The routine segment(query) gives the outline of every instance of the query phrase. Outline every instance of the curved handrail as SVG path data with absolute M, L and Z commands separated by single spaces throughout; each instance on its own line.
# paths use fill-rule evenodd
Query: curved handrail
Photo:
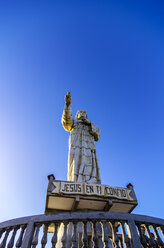
M 7 243 L 7 247 L 13 247 L 16 238 L 16 233 L 18 233 L 18 239 L 16 243 L 16 247 L 28 248 L 35 247 L 38 242 L 38 237 L 41 226 L 44 226 L 43 236 L 41 240 L 41 244 L 46 244 L 49 228 L 53 228 L 53 237 L 51 241 L 53 245 L 52 247 L 64 247 L 68 241 L 76 247 L 78 241 L 77 230 L 77 224 L 81 223 L 81 242 L 86 245 L 81 247 L 88 247 L 87 245 L 89 234 L 91 236 L 93 247 L 98 247 L 99 239 L 101 237 L 101 243 L 104 243 L 105 247 L 110 247 L 107 245 L 110 241 L 113 247 L 119 247 L 119 244 L 124 244 L 128 247 L 139 248 L 142 244 L 145 248 L 148 243 L 150 247 L 154 247 L 155 242 L 157 242 L 160 247 L 164 247 L 164 243 L 162 239 L 164 235 L 164 220 L 159 218 L 142 215 L 113 212 L 90 211 L 92 212 L 67 212 L 52 214 L 35 215 L 11 220 L 0 223 L 0 239 L 2 235 L 2 240 L 0 240 L 0 248 L 5 248 Z M 63 236 L 61 240 L 63 246 L 56 246 L 57 242 L 58 242 L 57 237 L 58 230 L 63 222 Z M 67 228 L 72 224 L 72 238 L 67 238 Z M 143 234 L 141 228 L 144 224 L 147 235 Z M 90 223 L 90 232 L 92 235 L 87 232 L 87 223 Z M 156 240 L 151 236 L 152 229 L 156 237 Z M 117 231 L 118 227 L 122 228 L 121 234 Z M 158 229 L 161 229 L 160 235 Z M 127 231 L 125 227 L 125 226 L 127 226 Z
M 137 222 L 141 222 L 155 224 L 164 225 L 164 219 L 143 215 L 114 212 L 109 212 L 93 211 L 91 212 L 68 212 L 53 214 L 46 214 L 36 215 L 18 218 L 6 221 L 0 223 L 0 229 L 2 228 L 6 228 L 11 226 L 20 225 L 26 224 L 32 221 L 33 222 L 47 222 L 65 220 L 71 221 L 72 220 L 99 220 L 103 219 L 118 220 L 127 220 L 132 219 Z

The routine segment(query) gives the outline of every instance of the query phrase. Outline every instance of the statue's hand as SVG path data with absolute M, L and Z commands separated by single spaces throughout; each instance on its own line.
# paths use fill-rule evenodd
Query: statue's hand
M 65 102 L 67 106 L 68 107 L 71 103 L 71 95 L 69 91 L 68 91 L 66 95 L 65 96 Z
M 91 125 L 91 122 L 88 120 L 84 118 L 82 118 L 83 123 L 85 123 L 87 125 Z

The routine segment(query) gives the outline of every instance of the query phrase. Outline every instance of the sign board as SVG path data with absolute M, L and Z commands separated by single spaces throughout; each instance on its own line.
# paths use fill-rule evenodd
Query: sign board
M 123 200 L 134 201 L 134 200 L 130 195 L 130 194 L 132 190 L 127 188 L 123 188 L 113 187 L 105 185 L 95 184 L 77 183 L 73 182 L 53 181 L 53 188 L 54 188 L 51 192 L 51 194 L 55 194 L 60 195 L 64 194 L 65 195 L 77 195 L 94 196 L 98 196 L 104 198 L 115 198 Z

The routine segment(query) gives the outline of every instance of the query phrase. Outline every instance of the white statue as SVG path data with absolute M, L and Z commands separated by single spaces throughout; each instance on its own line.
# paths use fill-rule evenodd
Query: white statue
M 98 141 L 100 134 L 100 129 L 93 124 L 92 122 L 88 121 L 86 111 L 80 110 L 77 113 L 75 119 L 72 118 L 71 96 L 69 91 L 65 97 L 65 105 L 62 117 L 62 124 L 65 130 L 70 132 L 69 143 L 68 166 L 68 181 L 80 182 L 91 183 L 95 183 L 100 184 L 101 182 L 100 178 L 98 162 L 97 157 L 94 141 Z

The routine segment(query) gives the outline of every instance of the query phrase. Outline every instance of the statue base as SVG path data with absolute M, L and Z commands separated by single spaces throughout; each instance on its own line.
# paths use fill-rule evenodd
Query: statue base
M 114 187 L 98 184 L 90 184 L 74 182 L 65 181 L 61 181 L 55 180 L 52 176 L 49 182 L 47 191 L 45 211 L 46 214 L 51 213 L 56 213 L 66 211 L 106 211 L 127 213 L 131 213 L 133 209 L 137 206 L 138 202 L 132 185 L 130 183 L 126 188 Z
M 108 211 L 115 212 L 130 213 L 137 206 L 138 202 L 132 185 L 130 184 L 125 188 L 121 188 L 113 187 L 105 185 L 97 184 L 90 184 L 74 182 L 65 181 L 61 181 L 55 180 L 54 176 L 50 176 L 48 186 L 46 199 L 45 214 L 57 213 L 61 212 L 82 211 Z M 73 235 L 73 223 L 71 223 L 66 227 L 62 222 L 59 227 L 57 232 L 58 240 L 56 247 L 58 248 L 62 247 L 63 240 L 65 240 L 65 247 L 69 248 L 71 244 Z M 83 228 L 84 228 L 82 223 L 78 223 L 77 228 L 77 233 L 79 242 L 81 242 L 82 238 Z M 88 242 L 91 242 L 92 232 L 92 228 L 91 223 L 87 223 L 86 230 Z M 51 223 L 48 228 L 48 233 L 54 233 L 54 225 L 55 224 Z M 112 231 L 110 225 L 108 225 L 105 227 L 108 233 L 108 236 L 112 235 Z M 99 234 L 102 235 L 101 227 L 99 226 L 97 228 Z M 83 245 L 79 243 L 79 244 L 78 247 L 83 247 Z M 91 243 L 89 247 L 93 247 Z M 103 245 L 100 247 L 104 247 Z

